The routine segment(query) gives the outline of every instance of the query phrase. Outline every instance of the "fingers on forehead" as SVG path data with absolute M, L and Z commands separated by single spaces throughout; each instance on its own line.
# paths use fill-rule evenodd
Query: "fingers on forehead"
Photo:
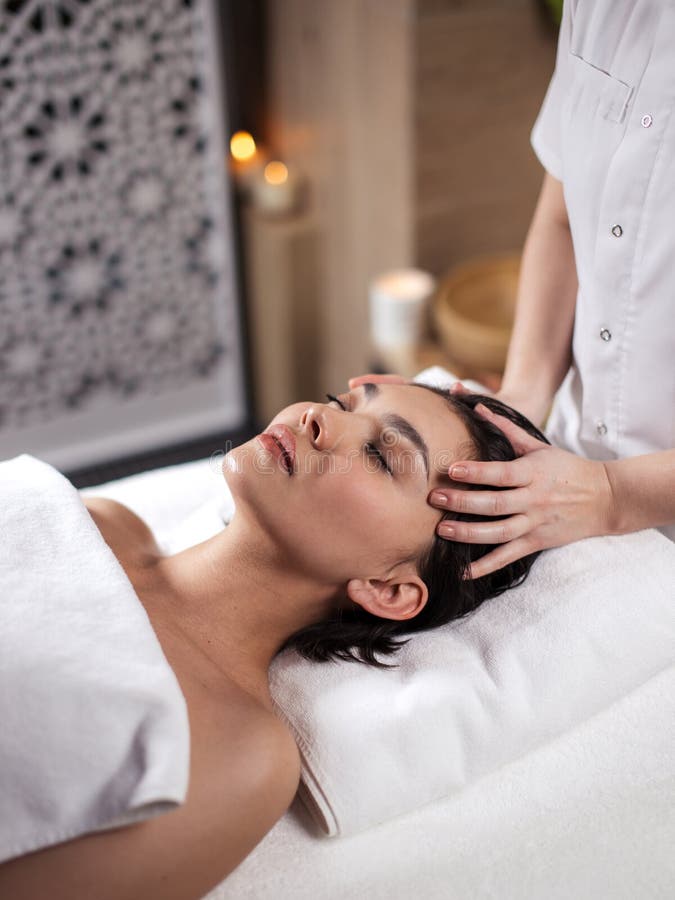
M 522 486 L 526 484 L 527 480 L 518 464 L 519 460 L 505 461 L 477 462 L 464 464 L 468 470 L 467 475 L 462 481 L 477 484 L 501 487 L 516 486 Z

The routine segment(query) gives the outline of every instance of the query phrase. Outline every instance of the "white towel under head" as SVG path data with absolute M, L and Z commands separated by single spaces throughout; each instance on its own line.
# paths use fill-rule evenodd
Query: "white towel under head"
M 89 832 L 120 826 L 168 811 L 185 800 L 189 770 L 189 727 L 185 700 L 144 609 L 119 562 L 105 542 L 72 484 L 51 466 L 25 453 L 0 464 L 0 729 L 0 862 Z
M 313 663 L 288 650 L 272 662 L 271 679 L 274 701 L 295 735 L 302 754 L 301 797 L 322 829 L 331 836 L 352 834 L 456 792 L 591 718 L 675 663 L 675 545 L 653 530 L 619 537 L 593 538 L 542 555 L 524 585 L 488 601 L 466 619 L 417 635 L 395 656 L 400 668 L 384 671 L 349 662 Z

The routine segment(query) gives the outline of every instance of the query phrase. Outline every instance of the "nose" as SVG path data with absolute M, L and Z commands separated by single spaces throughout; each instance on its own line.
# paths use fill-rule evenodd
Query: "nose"
M 311 405 L 302 413 L 300 420 L 300 425 L 308 437 L 313 447 L 318 450 L 325 451 L 333 448 L 337 442 L 340 433 L 337 418 L 340 412 L 323 406 Z

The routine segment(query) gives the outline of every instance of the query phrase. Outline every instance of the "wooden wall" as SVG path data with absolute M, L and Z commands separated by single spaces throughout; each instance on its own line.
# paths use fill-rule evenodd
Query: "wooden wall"
M 418 265 L 439 276 L 454 262 L 479 253 L 517 249 L 522 245 L 543 173 L 529 146 L 529 134 L 554 66 L 555 34 L 544 27 L 534 0 L 268 0 L 269 139 L 278 154 L 296 164 L 310 178 L 312 207 L 319 223 L 321 287 L 317 296 L 321 366 L 318 380 L 327 389 L 341 388 L 349 375 L 365 370 L 369 363 L 367 289 L 370 278 L 387 268 Z
M 533 0 L 477 0 L 461 2 L 418 0 L 418 15 L 415 29 L 416 83 L 414 114 L 416 142 L 416 252 L 418 265 L 438 274 L 457 262 L 475 254 L 521 250 L 544 172 L 529 145 L 529 134 L 541 104 L 554 64 L 556 35 L 543 20 Z

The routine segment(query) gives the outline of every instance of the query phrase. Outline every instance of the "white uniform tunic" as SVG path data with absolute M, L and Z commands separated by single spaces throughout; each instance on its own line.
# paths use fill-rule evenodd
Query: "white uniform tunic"
M 675 0 L 565 0 L 555 71 L 531 135 L 532 145 L 543 166 L 562 183 L 570 222 L 579 282 L 573 340 L 573 363 L 556 396 L 547 431 L 552 442 L 591 459 L 616 459 L 670 448 L 675 445 Z M 662 530 L 675 540 L 675 525 Z

